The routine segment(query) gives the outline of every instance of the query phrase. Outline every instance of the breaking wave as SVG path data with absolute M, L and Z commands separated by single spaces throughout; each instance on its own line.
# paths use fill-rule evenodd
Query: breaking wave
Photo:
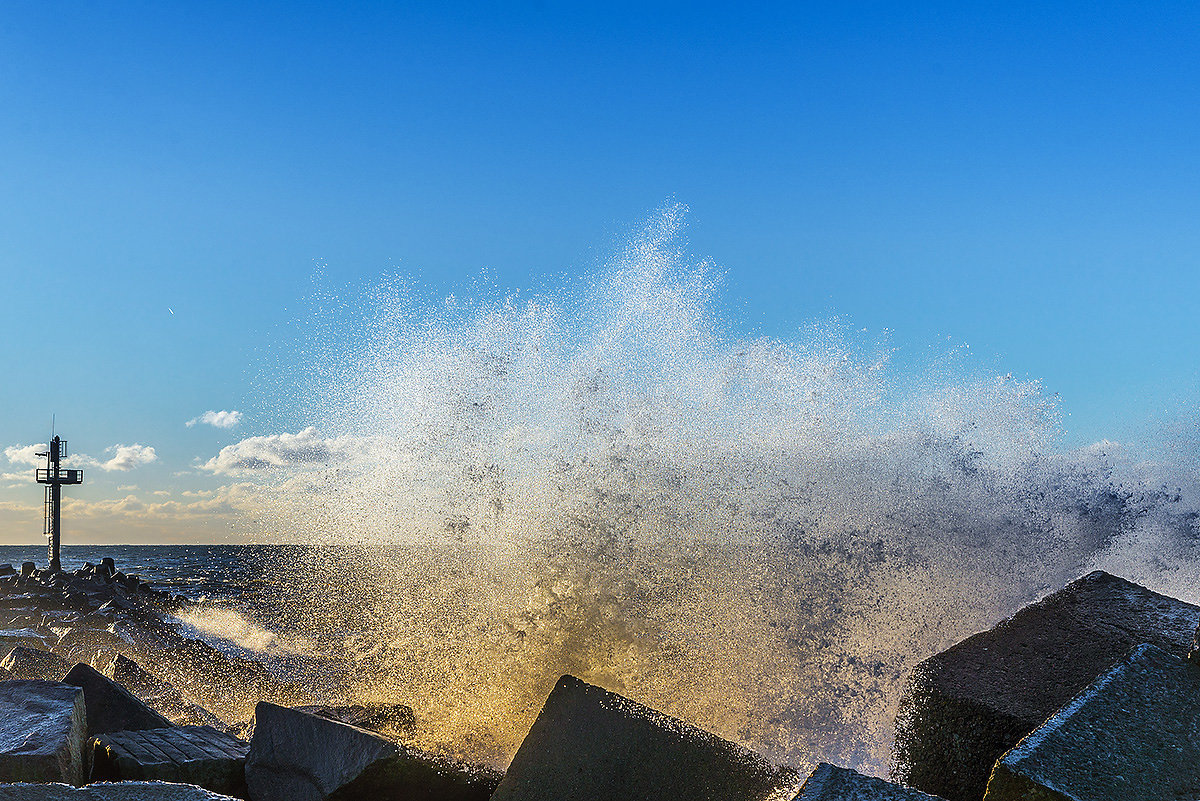
M 512 756 L 559 674 L 574 674 L 797 766 L 823 759 L 881 774 L 888 764 L 892 722 L 901 683 L 914 663 L 1095 566 L 1196 601 L 1197 524 L 1195 487 L 1162 484 L 1173 468 L 1137 461 L 1109 442 L 1073 452 L 1062 448 L 1059 402 L 1036 382 L 984 374 L 960 356 L 906 370 L 895 368 L 890 344 L 830 320 L 786 340 L 731 336 L 716 304 L 717 273 L 688 256 L 682 238 L 683 209 L 672 206 L 648 222 L 588 286 L 527 298 L 511 293 L 431 305 L 399 282 L 378 288 L 364 308 L 334 293 L 310 325 L 320 334 L 297 403 L 330 449 L 319 466 L 279 475 L 272 524 L 318 546 L 287 584 L 289 621 L 347 668 L 337 690 L 352 700 L 404 701 L 415 708 L 421 745 L 503 765 Z

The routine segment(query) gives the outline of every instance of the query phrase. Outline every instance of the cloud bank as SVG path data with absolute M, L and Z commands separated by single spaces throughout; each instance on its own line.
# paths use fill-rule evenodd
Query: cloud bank
M 232 410 L 223 410 L 219 411 L 209 410 L 185 423 L 189 428 L 199 424 L 204 424 L 223 429 L 230 429 L 239 424 L 242 419 L 243 415 L 240 411 Z
M 85 454 L 78 454 L 67 457 L 64 461 L 73 466 L 99 469 L 111 472 L 124 472 L 149 463 L 155 462 L 158 458 L 154 447 L 135 443 L 130 445 L 120 444 L 111 446 L 103 451 L 108 458 L 98 459 Z M 28 465 L 34 467 L 45 467 L 45 458 L 36 455 L 40 452 L 45 452 L 47 446 L 40 444 L 7 446 L 4 450 L 4 454 L 9 463 L 16 465 Z
M 353 444 L 348 437 L 325 438 L 320 435 L 315 427 L 309 426 L 295 434 L 287 433 L 251 437 L 221 449 L 218 454 L 203 465 L 202 469 L 218 474 L 236 475 L 271 468 L 306 466 L 316 467 L 346 460 L 353 451 Z

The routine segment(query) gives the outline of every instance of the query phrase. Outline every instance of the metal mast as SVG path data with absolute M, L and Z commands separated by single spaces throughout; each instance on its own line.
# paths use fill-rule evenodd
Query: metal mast
M 46 485 L 45 498 L 45 519 L 44 532 L 48 538 L 48 549 L 49 571 L 61 571 L 60 550 L 61 516 L 60 512 L 61 494 L 61 487 L 66 484 L 81 484 L 83 480 L 83 471 L 78 469 L 61 469 L 60 461 L 67 453 L 66 442 L 55 435 L 49 444 L 49 451 L 36 454 L 47 458 L 47 467 L 36 469 L 36 482 Z

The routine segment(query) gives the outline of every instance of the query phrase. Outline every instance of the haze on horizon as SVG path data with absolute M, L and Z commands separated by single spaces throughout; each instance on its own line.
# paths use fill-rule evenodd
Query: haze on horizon
M 300 388 L 322 340 L 313 321 L 341 321 L 339 347 L 365 347 L 378 286 L 408 285 L 417 310 L 453 296 L 468 307 L 586 288 L 657 209 L 688 204 L 687 253 L 713 266 L 715 314 L 724 337 L 789 341 L 833 318 L 868 345 L 887 347 L 897 380 L 939 369 L 1036 381 L 1062 412 L 1060 450 L 1107 448 L 1138 461 L 1168 461 L 1196 474 L 1200 254 L 1195 39 L 1200 10 L 1189 4 L 977 8 L 880 4 L 859 8 L 621 5 L 589 10 L 537 3 L 506 10 L 454 3 L 423 11 L 363 2 L 322 9 L 279 3 L 70 7 L 18 2 L 0 13 L 0 153 L 0 324 L 5 354 L 0 389 L 0 542 L 41 544 L 41 490 L 32 482 L 34 446 L 47 438 L 53 413 L 88 481 L 66 492 L 64 542 L 207 542 L 260 540 L 258 474 L 316 463 L 345 443 L 318 427 Z

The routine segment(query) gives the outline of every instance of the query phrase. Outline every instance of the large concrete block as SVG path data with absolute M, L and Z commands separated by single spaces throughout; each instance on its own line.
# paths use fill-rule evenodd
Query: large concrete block
M 70 670 L 61 681 L 84 689 L 88 732 L 89 736 L 109 732 L 164 728 L 172 726 L 172 722 L 150 708 L 123 687 L 104 676 L 88 665 L 79 662 Z
M 247 787 L 251 801 L 319 801 L 336 796 L 339 801 L 379 801 L 383 799 L 421 799 L 425 801 L 487 801 L 500 778 L 496 772 L 446 761 L 396 743 L 379 734 L 304 712 L 260 701 L 255 710 L 254 731 L 245 768 Z
M 99 781 L 157 780 L 197 785 L 216 792 L 239 796 L 245 796 L 245 761 L 249 745 L 229 735 L 206 726 L 185 726 L 167 728 L 111 732 L 100 735 L 91 740 L 92 756 L 91 780 Z
M 1153 592 L 1118 577 L 1097 570 L 1012 616 L 990 630 L 973 636 L 918 665 L 910 679 L 897 719 L 895 779 L 951 801 L 980 801 L 994 762 L 1138 644 L 1149 643 L 1183 657 L 1191 644 L 1200 608 Z
M 998 760 L 988 785 L 984 801 L 1153 801 L 1200 798 L 1200 667 L 1150 645 L 1141 645 Z
M 795 772 L 778 770 L 754 752 L 571 676 L 563 676 L 555 686 L 496 791 L 492 801 L 636 801 L 677 797 L 691 801 L 755 801 L 768 798 L 795 779 Z
M 11 781 L 82 783 L 82 751 L 86 730 L 85 708 L 83 691 L 71 685 L 37 680 L 11 680 L 0 683 L 0 780 Z
M 17 646 L 12 649 L 0 663 L 0 667 L 5 668 L 15 679 L 26 680 L 58 681 L 71 669 L 71 664 L 57 654 L 35 648 Z
M 940 801 L 936 797 L 877 778 L 865 776 L 853 770 L 821 763 L 801 788 L 793 801 Z
M 239 801 L 232 797 L 211 792 L 192 785 L 157 782 L 122 782 L 93 784 L 85 787 L 73 787 L 62 784 L 0 784 L 0 801 Z

